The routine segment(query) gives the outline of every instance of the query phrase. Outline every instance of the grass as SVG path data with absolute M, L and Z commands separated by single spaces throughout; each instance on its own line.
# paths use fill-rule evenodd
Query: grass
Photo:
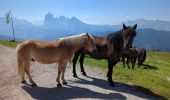
M 114 68 L 113 76 L 113 80 L 115 80 L 119 82 L 127 83 L 132 85 L 142 87 L 146 89 L 147 89 L 155 94 L 162 96 L 168 99 L 170 98 L 170 53 L 163 52 L 149 51 L 147 53 L 147 58 L 144 64 L 146 65 L 139 68 L 136 66 L 134 70 L 122 67 L 122 63 L 118 63 Z M 105 71 L 107 71 L 107 61 L 105 60 L 97 60 L 87 57 L 86 56 L 85 63 L 85 64 L 89 66 L 93 66 L 101 68 Z M 20 42 L 16 42 L 4 41 L 0 40 L 0 44 L 13 48 L 15 48 L 19 43 Z
M 13 48 L 14 48 L 21 42 L 14 42 L 10 41 L 0 40 L 0 44 Z
M 113 80 L 115 80 L 121 82 L 130 84 L 135 86 L 139 86 L 144 88 L 147 89 L 155 94 L 159 95 L 168 99 L 169 97 L 170 99 L 170 53 L 163 52 L 149 51 L 147 53 L 147 58 L 144 64 L 146 65 L 139 67 L 138 69 L 137 65 L 136 65 L 134 70 L 126 68 L 123 68 L 123 67 L 122 63 L 118 63 L 114 68 L 113 76 Z M 97 66 L 100 68 L 105 69 L 106 72 L 107 70 L 107 61 L 105 60 L 98 60 L 92 59 L 87 57 L 85 60 L 85 64 L 89 66 Z

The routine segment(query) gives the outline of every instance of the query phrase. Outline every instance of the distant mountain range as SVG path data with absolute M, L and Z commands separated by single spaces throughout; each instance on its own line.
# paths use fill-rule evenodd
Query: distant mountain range
M 149 28 L 153 29 L 158 30 L 170 31 L 170 22 L 169 21 L 155 20 L 149 20 L 143 19 L 139 19 L 137 20 L 124 22 L 127 23 L 130 25 L 134 25 L 132 24 L 138 23 L 138 28 Z
M 20 40 L 20 41 L 32 38 L 35 39 L 49 40 L 53 40 L 57 38 L 71 35 L 75 34 L 79 34 L 83 32 L 88 32 L 94 35 L 103 36 L 105 36 L 111 32 L 119 30 L 122 28 L 122 24 L 114 25 L 93 25 L 85 23 L 76 18 L 77 17 L 68 18 L 64 16 L 55 17 L 50 13 L 49 13 L 45 15 L 44 21 L 42 25 L 36 25 L 29 22 L 25 20 L 22 20 L 14 18 L 14 24 L 15 34 L 18 40 Z M 153 20 L 137 19 L 139 20 L 125 22 L 126 25 L 133 25 L 137 23 L 138 24 L 137 31 L 138 32 L 133 45 L 145 48 L 149 50 L 153 50 L 170 51 L 170 39 L 169 41 L 170 35 L 170 22 L 166 21 L 157 20 Z M 2 40 L 6 40 L 11 39 L 12 34 L 11 25 L 7 24 L 6 25 L 5 19 L 4 17 L 0 17 L 0 39 Z
M 148 50 L 155 50 L 166 51 L 170 52 L 170 31 L 164 31 L 156 30 L 148 28 L 146 29 L 138 29 L 137 32 L 138 32 L 133 44 L 134 46 L 146 48 Z

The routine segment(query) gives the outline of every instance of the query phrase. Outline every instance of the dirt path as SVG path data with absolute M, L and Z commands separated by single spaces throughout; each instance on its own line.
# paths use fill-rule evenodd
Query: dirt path
M 68 86 L 64 86 L 59 88 L 57 88 L 55 80 L 56 78 L 57 72 L 57 68 L 55 64 L 45 65 L 40 64 L 36 63 L 37 62 L 31 64 L 31 73 L 35 82 L 37 83 L 38 87 L 33 87 L 33 88 L 28 85 L 26 85 L 20 84 L 17 74 L 17 70 L 16 55 L 15 50 L 4 46 L 0 45 L 0 96 L 0 100 L 30 100 L 34 99 L 43 100 L 58 100 L 75 99 L 79 100 L 80 99 L 90 99 L 88 100 L 97 99 L 119 99 L 123 100 L 126 99 L 133 100 L 152 99 L 156 99 L 155 97 L 151 96 L 148 95 L 137 90 L 131 86 L 122 83 L 116 82 L 116 87 L 110 87 L 107 83 L 106 79 L 105 74 L 102 70 L 95 68 L 86 67 L 86 71 L 89 76 L 90 74 L 90 77 L 85 77 L 78 73 L 79 78 L 73 78 L 72 75 L 72 69 L 71 65 L 67 67 L 66 73 L 65 77 L 68 83 Z M 79 69 L 76 71 L 79 72 Z

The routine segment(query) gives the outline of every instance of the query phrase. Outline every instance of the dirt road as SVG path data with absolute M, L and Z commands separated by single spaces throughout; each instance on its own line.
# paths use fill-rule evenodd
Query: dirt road
M 140 91 L 129 85 L 117 82 L 115 87 L 110 87 L 107 83 L 105 75 L 107 75 L 103 71 L 97 68 L 86 67 L 86 70 L 87 74 L 91 77 L 86 77 L 81 75 L 81 73 L 78 73 L 79 78 L 73 78 L 72 75 L 72 69 L 71 65 L 67 66 L 66 73 L 65 77 L 68 83 L 68 86 L 64 86 L 59 88 L 58 89 L 56 84 L 57 68 L 56 64 L 44 65 L 35 62 L 31 64 L 31 75 L 32 75 L 35 82 L 37 83 L 38 87 L 30 87 L 29 85 L 25 85 L 21 84 L 17 75 L 17 70 L 16 55 L 15 50 L 4 46 L 0 45 L 0 100 L 30 100 L 34 99 L 41 100 L 58 100 L 75 99 L 79 100 L 80 99 L 90 99 L 88 100 L 97 99 L 120 99 L 122 100 L 127 99 L 132 100 L 153 99 L 157 99 L 154 97 L 146 94 Z M 29 84 L 27 77 L 26 77 L 28 84 Z M 79 69 L 76 71 L 79 72 Z

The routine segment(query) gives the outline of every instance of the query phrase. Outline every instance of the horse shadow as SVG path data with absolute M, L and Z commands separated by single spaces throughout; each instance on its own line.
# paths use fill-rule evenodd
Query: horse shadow
M 130 85 L 123 83 L 119 82 L 115 82 L 115 87 L 113 87 L 109 86 L 108 82 L 105 80 L 101 79 L 88 76 L 86 77 L 93 79 L 93 81 L 88 81 L 84 79 L 78 78 L 79 80 L 74 81 L 74 82 L 82 84 L 88 84 L 92 85 L 97 86 L 104 89 L 113 91 L 126 93 L 128 94 L 135 95 L 135 96 L 147 99 L 161 99 L 166 100 L 168 99 L 160 95 L 156 94 L 150 90 L 141 86 L 135 85 Z
M 144 64 L 143 67 L 143 69 L 148 69 L 159 70 L 158 67 L 152 65 L 146 64 Z
M 83 79 L 79 78 L 78 80 L 74 80 L 71 82 L 76 82 L 76 83 L 93 85 L 104 89 L 114 91 L 108 94 L 97 92 L 91 90 L 87 88 L 75 86 L 69 85 L 66 87 L 55 87 L 51 88 L 43 87 L 33 87 L 33 88 L 29 86 L 25 85 L 22 88 L 28 93 L 32 96 L 32 98 L 40 100 L 58 100 L 56 99 L 63 100 L 80 98 L 85 98 L 102 99 L 107 99 L 109 100 L 114 99 L 125 100 L 127 99 L 126 96 L 123 95 L 117 92 L 120 92 L 129 94 L 146 99 L 156 99 L 154 98 L 161 99 L 166 99 L 166 98 L 156 94 L 151 91 L 150 90 L 140 86 L 132 86 L 124 83 L 116 82 L 115 83 L 116 86 L 114 87 L 110 87 L 105 80 L 97 78 L 90 77 L 88 77 L 92 79 L 92 81 L 90 81 Z M 69 80 L 70 82 L 72 81 L 70 80 Z M 145 93 L 142 93 L 143 92 Z
M 24 86 L 22 87 L 26 92 L 30 94 L 32 98 L 39 100 L 64 100 L 80 98 L 85 98 L 102 99 L 109 99 L 107 100 L 117 99 L 126 100 L 126 97 L 119 93 L 112 93 L 106 94 L 92 91 L 88 89 L 80 87 L 68 85 L 67 87 L 55 87 L 51 88 L 43 87 L 33 87 L 33 88 L 29 86 Z

